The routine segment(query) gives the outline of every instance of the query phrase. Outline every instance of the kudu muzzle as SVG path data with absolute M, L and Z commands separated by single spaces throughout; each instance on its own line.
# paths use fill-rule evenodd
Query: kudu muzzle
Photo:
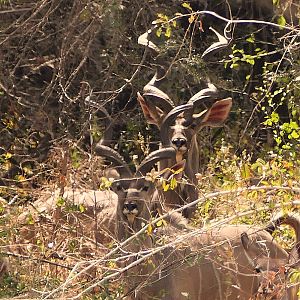
M 127 219 L 130 225 L 132 225 L 135 219 L 138 215 L 141 212 L 139 212 L 137 203 L 131 202 L 127 203 L 125 202 L 123 206 L 123 208 L 122 212 Z

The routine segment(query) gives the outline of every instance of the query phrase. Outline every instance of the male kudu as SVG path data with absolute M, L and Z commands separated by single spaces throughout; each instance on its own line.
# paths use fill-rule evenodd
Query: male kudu
M 215 127 L 222 125 L 227 118 L 232 105 L 232 99 L 228 98 L 216 101 L 210 108 L 197 114 L 196 111 L 198 106 L 204 99 L 211 98 L 215 98 L 217 94 L 217 89 L 210 83 L 208 88 L 202 90 L 189 99 L 187 103 L 182 105 L 176 106 L 167 94 L 166 94 L 158 88 L 160 80 L 156 77 L 162 76 L 162 68 L 159 68 L 152 80 L 144 87 L 143 95 L 138 93 L 138 100 L 148 123 L 156 125 L 160 131 L 162 147 L 168 147 L 172 146 L 176 151 L 176 162 L 186 158 L 185 174 L 188 180 L 188 184 L 183 187 L 179 187 L 176 191 L 172 191 L 168 192 L 163 195 L 164 201 L 167 207 L 175 208 L 182 205 L 193 201 L 198 198 L 198 193 L 196 188 L 197 182 L 195 174 L 199 172 L 200 164 L 200 159 L 199 143 L 197 139 L 197 134 L 202 127 L 209 126 Z M 160 164 L 162 169 L 172 166 L 175 162 L 168 160 Z M 184 211 L 184 216 L 190 218 L 194 210 L 194 207 Z

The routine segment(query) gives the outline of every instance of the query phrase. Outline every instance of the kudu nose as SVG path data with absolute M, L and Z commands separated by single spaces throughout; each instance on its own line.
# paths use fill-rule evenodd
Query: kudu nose
M 177 138 L 172 140 L 172 144 L 173 144 L 178 148 L 179 148 L 186 145 L 187 142 L 186 139 L 182 138 Z
M 124 205 L 124 209 L 128 210 L 128 212 L 131 212 L 138 209 L 137 204 L 133 203 L 127 203 L 125 204 Z

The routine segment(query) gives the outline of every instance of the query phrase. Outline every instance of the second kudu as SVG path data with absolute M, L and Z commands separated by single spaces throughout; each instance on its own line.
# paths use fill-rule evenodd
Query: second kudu
M 185 218 L 177 216 L 169 224 L 147 234 L 136 238 L 133 245 L 125 249 L 130 252 L 138 250 L 137 254 L 139 258 L 153 250 L 152 258 L 148 256 L 145 262 L 128 271 L 127 292 L 128 299 L 159 299 L 178 300 L 189 299 L 193 300 L 240 299 L 248 300 L 259 295 L 267 296 L 265 299 L 297 299 L 297 291 L 291 287 L 285 286 L 286 282 L 282 276 L 278 276 L 273 272 L 289 264 L 289 254 L 274 241 L 272 237 L 267 231 L 245 225 L 224 225 L 220 228 L 206 228 L 194 230 L 185 225 L 173 226 Z M 149 159 L 141 164 L 135 178 L 126 171 L 115 182 L 113 187 L 118 196 L 117 222 L 118 226 L 117 230 L 119 239 L 123 239 L 133 235 L 143 227 L 151 218 L 152 203 L 155 186 L 145 178 L 146 172 L 150 170 L 155 162 L 174 156 L 174 148 L 170 147 L 161 157 L 162 149 L 149 155 Z M 97 153 L 119 166 L 119 170 L 128 170 L 128 165 L 123 162 L 116 151 L 101 146 L 97 148 Z M 271 274 L 275 275 L 273 282 L 275 286 L 283 287 L 282 297 L 268 298 L 269 292 L 264 292 L 264 278 Z M 300 223 L 298 219 L 294 222 L 288 222 L 289 217 L 279 222 L 292 225 L 295 229 L 298 243 Z M 181 241 L 176 244 L 176 239 Z M 259 267 L 255 262 L 260 262 Z
M 217 89 L 210 83 L 208 88 L 202 90 L 189 99 L 187 103 L 182 105 L 176 106 L 167 94 L 166 94 L 158 88 L 160 81 L 158 77 L 163 76 L 163 71 L 159 68 L 152 80 L 144 87 L 143 95 L 138 93 L 138 100 L 148 123 L 156 125 L 160 131 L 161 143 L 161 147 L 168 147 L 172 146 L 176 151 L 176 161 L 186 159 L 185 174 L 188 180 L 188 184 L 180 188 L 175 191 L 171 191 L 164 194 L 164 202 L 167 207 L 175 208 L 181 206 L 185 203 L 192 202 L 198 198 L 198 193 L 196 187 L 197 182 L 195 174 L 199 172 L 200 160 L 199 142 L 197 138 L 197 134 L 202 127 L 209 126 L 215 127 L 222 125 L 227 118 L 232 105 L 232 99 L 228 98 L 217 101 L 208 109 L 197 114 L 197 109 L 204 99 L 211 98 L 215 98 L 217 94 Z M 162 169 L 172 166 L 175 162 L 168 160 L 160 164 Z M 189 218 L 193 215 L 194 208 L 184 211 L 184 216 Z

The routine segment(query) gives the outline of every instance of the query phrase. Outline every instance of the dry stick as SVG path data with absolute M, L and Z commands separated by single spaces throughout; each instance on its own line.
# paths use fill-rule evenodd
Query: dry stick
M 23 255 L 15 253 L 9 252 L 1 252 L 1 255 L 7 256 L 18 257 L 16 258 L 26 259 L 43 263 L 45 263 L 56 266 L 70 270 L 74 269 L 73 268 L 69 266 L 64 265 L 51 261 L 50 261 L 46 259 L 35 258 L 28 255 Z
M 291 26 L 281 25 L 271 22 L 258 20 L 250 19 L 242 19 L 240 20 L 228 19 L 214 12 L 214 11 L 205 10 L 203 11 L 198 11 L 186 14 L 181 14 L 167 21 L 170 23 L 177 19 L 184 17 L 188 17 L 193 15 L 197 15 L 206 14 L 211 15 L 225 22 L 232 24 L 242 24 L 249 23 L 263 25 L 267 25 L 281 29 L 291 30 L 295 30 L 296 32 L 300 32 L 300 29 L 296 28 L 296 26 Z
M 64 290 L 66 286 L 83 273 L 87 272 L 91 268 L 107 259 L 116 253 L 134 239 L 143 233 L 148 230 L 149 225 L 153 225 L 162 220 L 171 217 L 173 213 L 180 212 L 185 209 L 200 203 L 202 203 L 211 198 L 227 195 L 234 193 L 241 193 L 251 191 L 267 190 L 271 191 L 284 190 L 300 194 L 300 188 L 287 187 L 281 186 L 251 186 L 253 187 L 239 188 L 234 190 L 209 193 L 200 198 L 177 209 L 171 210 L 163 215 L 155 219 L 150 222 L 136 233 L 121 243 L 115 248 L 107 254 L 104 257 L 75 274 L 77 269 L 82 263 L 80 262 L 75 265 L 69 276 L 70 279 L 67 279 L 63 285 L 57 288 L 47 295 L 44 299 L 48 298 L 60 290 Z M 194 230 L 184 235 L 182 239 L 174 241 L 173 243 L 177 243 L 180 241 L 185 239 L 190 236 L 206 231 L 210 228 L 226 224 L 238 218 L 252 214 L 256 212 L 293 205 L 300 205 L 300 201 L 293 201 L 282 204 L 278 204 L 273 207 L 264 207 L 250 210 L 245 212 L 237 213 L 233 216 L 227 218 L 212 224 L 208 227 Z M 119 271 L 103 278 L 83 291 L 73 299 L 77 299 L 95 287 L 110 279 L 116 277 L 127 270 L 135 266 L 137 264 L 133 263 Z M 171 245 L 167 244 L 168 245 L 161 246 L 158 251 L 152 250 L 151 255 L 152 255 Z M 145 256 L 144 258 L 138 260 L 139 262 L 144 260 Z M 146 257 L 149 257 L 148 253 Z

